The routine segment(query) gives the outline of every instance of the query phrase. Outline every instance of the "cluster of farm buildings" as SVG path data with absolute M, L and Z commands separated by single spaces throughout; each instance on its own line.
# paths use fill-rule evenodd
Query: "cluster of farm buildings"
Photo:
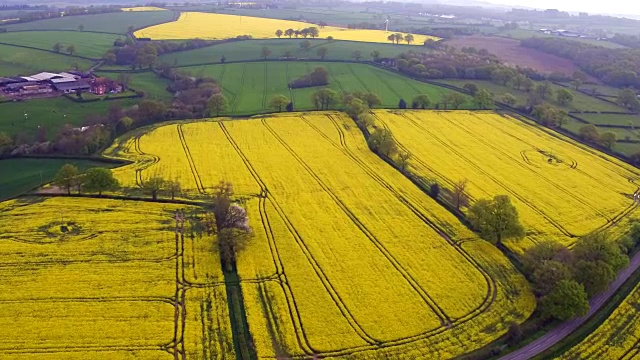
M 57 73 L 43 72 L 28 76 L 0 77 L 0 93 L 6 97 L 15 98 L 22 98 L 52 96 L 63 94 L 88 92 L 98 95 L 103 95 L 109 93 L 119 93 L 124 89 L 115 81 L 107 78 L 95 77 L 93 74 L 79 71 L 69 71 L 67 72 Z

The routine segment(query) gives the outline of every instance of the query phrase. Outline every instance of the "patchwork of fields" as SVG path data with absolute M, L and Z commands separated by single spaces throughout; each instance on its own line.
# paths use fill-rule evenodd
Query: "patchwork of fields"
M 29 31 L 25 32 L 9 32 L 0 34 L 0 43 L 7 44 L 25 46 L 51 51 L 55 43 L 63 44 L 62 53 L 66 53 L 66 46 L 73 45 L 75 49 L 74 55 L 98 59 L 102 57 L 106 51 L 113 47 L 113 43 L 117 39 L 117 35 L 85 32 L 59 31 Z M 76 60 L 69 58 L 71 60 Z
M 289 89 L 288 84 L 293 80 L 311 72 L 315 67 L 322 66 L 330 73 L 329 87 L 339 93 L 350 92 L 372 92 L 378 95 L 382 101 L 381 107 L 396 108 L 400 99 L 405 99 L 408 103 L 417 94 L 428 94 L 433 103 L 440 100 L 442 96 L 450 92 L 449 90 L 407 78 L 370 65 L 337 63 L 291 62 L 262 62 L 260 63 L 243 63 L 212 65 L 184 68 L 194 74 L 200 74 L 213 77 L 222 85 L 224 93 L 230 103 L 228 115 L 250 115 L 256 113 L 274 111 L 269 106 L 269 100 L 273 95 L 282 94 L 291 99 L 296 110 L 310 110 L 315 109 L 310 97 L 319 87 L 295 89 Z M 472 105 L 469 100 L 463 107 Z
M 0 266 L 0 302 L 5 310 L 0 316 L 0 325 L 4 330 L 0 343 L 0 358 L 77 359 L 99 358 L 120 359 L 171 359 L 183 354 L 195 359 L 206 354 L 212 358 L 222 353 L 232 356 L 233 350 L 224 284 L 217 256 L 211 249 L 212 239 L 194 234 L 187 221 L 187 231 L 195 236 L 178 236 L 174 213 L 178 206 L 129 201 L 61 198 L 37 199 L 24 198 L 0 204 L 0 253 L 5 260 Z
M 638 218 L 637 205 L 632 196 L 638 192 L 639 171 L 631 166 L 543 128 L 494 113 L 470 112 L 376 111 L 379 125 L 389 128 L 400 145 L 414 155 L 413 169 L 420 175 L 450 188 L 453 183 L 465 179 L 469 180 L 469 194 L 474 199 L 485 198 L 500 194 L 508 194 L 516 206 L 527 230 L 527 241 L 511 242 L 513 248 L 523 249 L 540 240 L 553 239 L 570 246 L 581 236 L 596 230 L 613 228 L 617 231 L 625 231 L 629 218 Z
M 453 216 L 368 150 L 363 138 L 351 120 L 338 113 L 313 113 L 239 121 L 205 122 L 161 126 L 138 136 L 120 139 L 106 154 L 139 161 L 115 172 L 124 185 L 133 186 L 148 174 L 160 173 L 168 178 L 176 178 L 194 194 L 207 194 L 221 179 L 232 182 L 239 197 L 246 202 L 256 237 L 239 259 L 238 270 L 242 279 L 263 278 L 262 284 L 242 283 L 249 324 L 259 356 L 275 357 L 275 348 L 284 348 L 288 354 L 300 356 L 315 353 L 330 356 L 354 354 L 366 357 L 450 357 L 470 351 L 491 341 L 504 332 L 510 321 L 522 321 L 533 309 L 533 299 L 524 280 L 494 247 L 478 239 Z M 269 298 L 267 310 L 262 301 Z
M 281 59 L 288 53 L 293 58 L 315 60 L 323 60 L 318 54 L 318 48 L 327 48 L 326 60 L 353 60 L 354 50 L 359 50 L 363 60 L 372 60 L 372 52 L 377 51 L 380 57 L 395 57 L 411 49 L 410 45 L 402 44 L 398 45 L 377 43 L 369 43 L 345 41 L 331 41 L 324 39 L 290 39 L 257 39 L 222 43 L 197 49 L 180 52 L 164 54 L 160 56 L 160 60 L 169 64 L 176 63 L 180 66 L 210 64 L 219 62 L 223 56 L 227 62 L 234 62 L 256 60 L 263 60 L 262 48 L 266 47 L 272 52 L 268 59 Z M 299 45 L 308 40 L 311 46 L 307 52 Z
M 33 22 L 18 23 L 2 26 L 10 32 L 14 31 L 53 30 L 70 30 L 77 31 L 79 26 L 82 25 L 85 31 L 103 32 L 123 35 L 127 33 L 129 26 L 136 28 L 141 28 L 165 22 L 171 21 L 174 17 L 174 12 L 170 11 L 123 11 L 123 12 L 96 14 L 80 16 L 69 16 L 42 20 Z
M 30 75 L 47 69 L 49 71 L 66 71 L 74 69 L 77 66 L 81 70 L 86 70 L 90 68 L 93 62 L 83 59 L 41 50 L 25 48 L 9 45 L 4 45 L 0 44 L 0 76 Z
M 226 39 L 248 34 L 254 38 L 276 38 L 275 32 L 279 29 L 283 31 L 288 29 L 299 30 L 316 25 L 305 22 L 223 14 L 191 12 L 183 12 L 177 21 L 156 25 L 136 31 L 135 36 L 141 38 L 150 38 L 156 40 L 183 39 Z M 343 40 L 382 43 L 388 42 L 387 37 L 393 33 L 380 30 L 350 29 L 328 26 L 319 28 L 319 37 L 326 38 L 330 36 L 337 40 Z M 427 39 L 437 40 L 437 38 L 425 35 L 413 34 L 414 39 L 411 44 L 422 46 Z

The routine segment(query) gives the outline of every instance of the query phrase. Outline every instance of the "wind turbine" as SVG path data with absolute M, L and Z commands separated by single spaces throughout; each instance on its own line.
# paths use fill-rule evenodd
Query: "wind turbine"
M 385 21 L 385 31 L 388 32 L 389 19 L 387 18 Z

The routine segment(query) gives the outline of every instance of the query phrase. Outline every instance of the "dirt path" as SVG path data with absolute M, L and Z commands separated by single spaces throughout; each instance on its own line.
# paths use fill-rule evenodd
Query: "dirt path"
M 590 311 L 585 317 L 577 318 L 563 323 L 546 334 L 524 347 L 501 358 L 501 360 L 522 360 L 529 359 L 541 353 L 551 347 L 576 330 L 601 308 L 607 301 L 620 287 L 640 266 L 640 252 L 631 259 L 630 266 L 619 273 L 617 279 L 612 283 L 607 291 L 596 296 L 590 302 Z

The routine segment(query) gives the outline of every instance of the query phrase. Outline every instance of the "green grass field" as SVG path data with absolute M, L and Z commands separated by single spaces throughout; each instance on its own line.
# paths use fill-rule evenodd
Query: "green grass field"
M 0 160 L 0 202 L 52 181 L 59 169 L 65 164 L 69 163 L 74 165 L 83 170 L 93 167 L 114 167 L 116 164 L 84 160 L 58 159 L 36 158 L 16 158 L 12 159 Z
M 40 99 L 36 99 L 22 102 L 0 103 L 0 132 L 5 132 L 10 135 L 18 133 L 35 134 L 39 126 L 45 126 L 49 138 L 53 138 L 59 128 L 65 124 L 81 125 L 89 114 L 106 114 L 110 105 L 118 103 L 123 107 L 132 106 L 136 100 L 128 99 L 124 100 L 102 101 L 86 103 L 75 103 L 63 97 L 58 98 Z
M 610 125 L 629 126 L 633 126 L 636 130 L 640 130 L 640 116 L 633 114 L 626 115 L 622 114 L 578 114 L 577 116 L 584 120 L 585 120 L 596 125 Z
M 65 71 L 74 69 L 76 63 L 79 68 L 85 70 L 91 67 L 92 62 L 88 60 L 39 50 L 29 49 L 8 45 L 0 45 L 0 76 L 30 75 L 42 71 Z
M 91 31 L 104 32 L 118 34 L 125 34 L 129 26 L 133 26 L 137 28 L 145 27 L 172 20 L 174 13 L 169 11 L 152 11 L 148 12 L 124 12 L 64 17 L 9 25 L 3 27 L 10 31 L 39 30 L 77 30 L 79 25 L 83 25 L 85 31 Z
M 66 47 L 70 45 L 74 46 L 76 50 L 75 55 L 93 58 L 101 58 L 107 50 L 111 48 L 118 36 L 114 35 L 97 33 L 83 32 L 55 31 L 27 31 L 23 32 L 10 32 L 0 34 L 0 43 L 28 46 L 46 50 L 52 50 L 54 44 L 59 42 L 64 46 L 63 50 L 66 54 Z
M 254 40 L 226 43 L 193 50 L 182 52 L 167 54 L 160 57 L 161 61 L 172 64 L 177 60 L 179 66 L 219 62 L 223 55 L 227 61 L 239 61 L 258 60 L 262 59 L 261 52 L 265 46 L 271 50 L 270 59 L 279 59 L 289 50 L 294 58 L 321 60 L 316 51 L 321 47 L 326 47 L 328 51 L 326 59 L 335 60 L 350 60 L 354 51 L 359 49 L 363 59 L 372 60 L 371 52 L 378 51 L 381 57 L 395 57 L 401 53 L 411 50 L 416 51 L 421 49 L 411 45 L 400 45 L 341 41 L 334 41 L 330 42 L 324 39 L 309 40 L 313 47 L 307 51 L 303 51 L 300 46 L 304 39 L 286 39 Z
M 372 65 L 340 63 L 298 62 L 257 62 L 255 63 L 239 63 L 182 68 L 194 74 L 210 76 L 218 80 L 230 102 L 230 109 L 227 114 L 232 115 L 247 115 L 271 111 L 269 107 L 269 99 L 276 94 L 282 94 L 292 99 L 296 110 L 309 110 L 314 108 L 310 99 L 311 94 L 319 89 L 318 87 L 298 89 L 288 89 L 288 83 L 292 80 L 312 71 L 315 67 L 322 66 L 330 72 L 330 82 L 329 87 L 340 93 L 360 91 L 376 93 L 382 100 L 382 108 L 396 108 L 400 99 L 404 98 L 408 103 L 417 94 L 428 94 L 435 104 L 449 90 L 413 80 L 397 74 L 377 68 Z
M 574 100 L 567 106 L 561 106 L 555 102 L 555 91 L 563 87 L 553 84 L 554 98 L 549 100 L 553 105 L 567 111 L 605 111 L 622 112 L 626 110 L 618 106 L 588 95 L 581 93 L 570 88 L 566 88 L 574 95 Z M 439 82 L 461 87 L 466 83 L 471 82 L 475 83 L 481 88 L 486 88 L 494 94 L 497 100 L 506 93 L 510 93 L 516 97 L 517 101 L 517 105 L 521 105 L 526 104 L 528 96 L 527 92 L 517 90 L 489 81 L 477 81 L 459 80 L 437 80 Z
M 130 79 L 129 87 L 137 91 L 142 91 L 146 94 L 146 98 L 164 101 L 169 101 L 173 98 L 173 94 L 169 93 L 166 88 L 169 83 L 168 79 L 161 78 L 150 72 L 144 73 L 136 73 L 130 74 L 131 78 Z M 105 72 L 96 72 L 97 75 L 111 78 L 115 80 L 118 78 L 118 74 Z

